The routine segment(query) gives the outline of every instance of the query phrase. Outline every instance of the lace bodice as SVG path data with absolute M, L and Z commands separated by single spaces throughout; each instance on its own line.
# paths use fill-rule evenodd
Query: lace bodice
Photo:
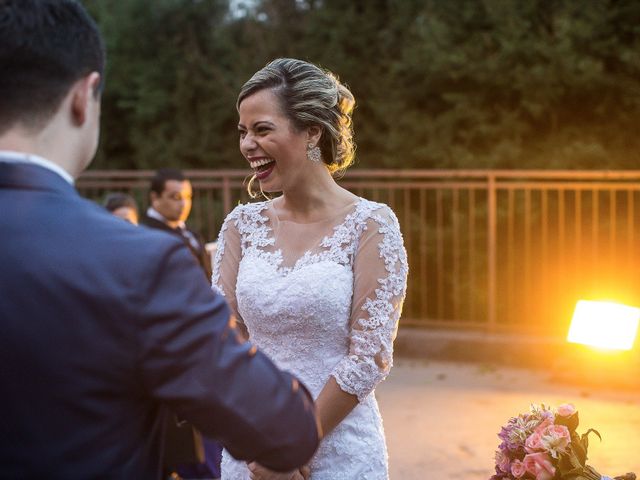
M 407 260 L 397 219 L 387 205 L 359 199 L 353 204 L 324 220 L 308 224 L 280 220 L 271 201 L 241 205 L 228 215 L 220 234 L 213 272 L 213 286 L 225 295 L 239 321 L 246 327 L 251 338 L 279 367 L 296 373 L 316 398 L 331 375 L 343 391 L 356 395 L 361 404 L 342 423 L 347 424 L 350 416 L 364 415 L 372 425 L 369 434 L 364 429 L 358 436 L 375 438 L 384 446 L 381 425 L 372 392 L 377 384 L 387 376 L 392 364 L 392 348 L 406 287 Z M 345 441 L 340 424 L 322 443 L 324 447 Z M 327 478 L 357 478 L 352 476 L 339 476 L 334 472 Z M 313 478 L 322 478 L 319 463 Z M 241 476 L 225 476 L 223 463 L 223 478 L 248 478 Z M 358 478 L 387 478 L 367 475 Z M 316 457 L 323 457 L 322 448 Z

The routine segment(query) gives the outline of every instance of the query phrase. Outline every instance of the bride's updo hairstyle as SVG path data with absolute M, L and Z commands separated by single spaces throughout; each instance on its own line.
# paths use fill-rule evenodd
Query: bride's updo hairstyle
M 236 105 L 238 107 L 245 98 L 263 89 L 271 89 L 279 100 L 283 112 L 298 130 L 313 126 L 318 126 L 323 130 L 319 143 L 323 161 L 331 173 L 335 175 L 343 172 L 353 163 L 355 147 L 353 140 L 352 113 L 355 103 L 354 97 L 346 86 L 340 83 L 336 76 L 310 63 L 296 59 L 280 58 L 273 61 L 257 72 L 242 86 Z

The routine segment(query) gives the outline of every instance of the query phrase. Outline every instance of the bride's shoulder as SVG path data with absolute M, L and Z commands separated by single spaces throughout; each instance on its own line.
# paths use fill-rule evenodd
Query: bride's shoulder
M 270 201 L 262 201 L 260 202 L 251 202 L 242 204 L 238 204 L 227 216 L 227 219 L 239 219 L 245 217 L 249 217 L 260 214 L 264 210 L 268 207 Z
M 406 252 L 404 246 L 404 241 L 399 222 L 393 210 L 387 205 L 383 203 L 364 200 L 365 204 L 362 208 L 365 213 L 362 218 L 360 226 L 362 233 L 360 238 L 360 242 L 370 239 L 376 239 L 380 249 L 380 253 L 385 260 L 385 262 L 389 259 L 400 259 L 401 263 L 406 267 Z
M 374 222 L 383 225 L 397 225 L 398 221 L 394 212 L 386 203 L 377 202 L 362 198 L 360 198 L 356 211 L 356 216 L 359 221 L 369 223 Z

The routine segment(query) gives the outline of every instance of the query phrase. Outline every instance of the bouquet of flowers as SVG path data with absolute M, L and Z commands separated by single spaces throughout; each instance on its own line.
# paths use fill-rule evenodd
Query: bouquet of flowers
M 563 404 L 554 409 L 543 404 L 531 406 L 530 412 L 511 418 L 498 435 L 502 441 L 495 455 L 496 465 L 496 474 L 489 480 L 614 480 L 610 477 L 603 476 L 586 464 L 589 434 L 593 433 L 600 439 L 600 435 L 595 429 L 590 429 L 581 436 L 576 431 L 578 424 L 578 412 L 572 404 Z M 626 475 L 615 477 L 615 480 L 636 480 L 635 474 L 627 473 Z

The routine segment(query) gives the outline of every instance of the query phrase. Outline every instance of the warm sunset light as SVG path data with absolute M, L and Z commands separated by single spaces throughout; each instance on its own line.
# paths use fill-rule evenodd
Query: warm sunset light
M 606 349 L 619 350 L 630 350 L 634 343 L 637 332 L 640 315 L 640 309 L 610 302 L 579 300 L 576 306 L 567 338 L 569 342 L 588 345 Z

